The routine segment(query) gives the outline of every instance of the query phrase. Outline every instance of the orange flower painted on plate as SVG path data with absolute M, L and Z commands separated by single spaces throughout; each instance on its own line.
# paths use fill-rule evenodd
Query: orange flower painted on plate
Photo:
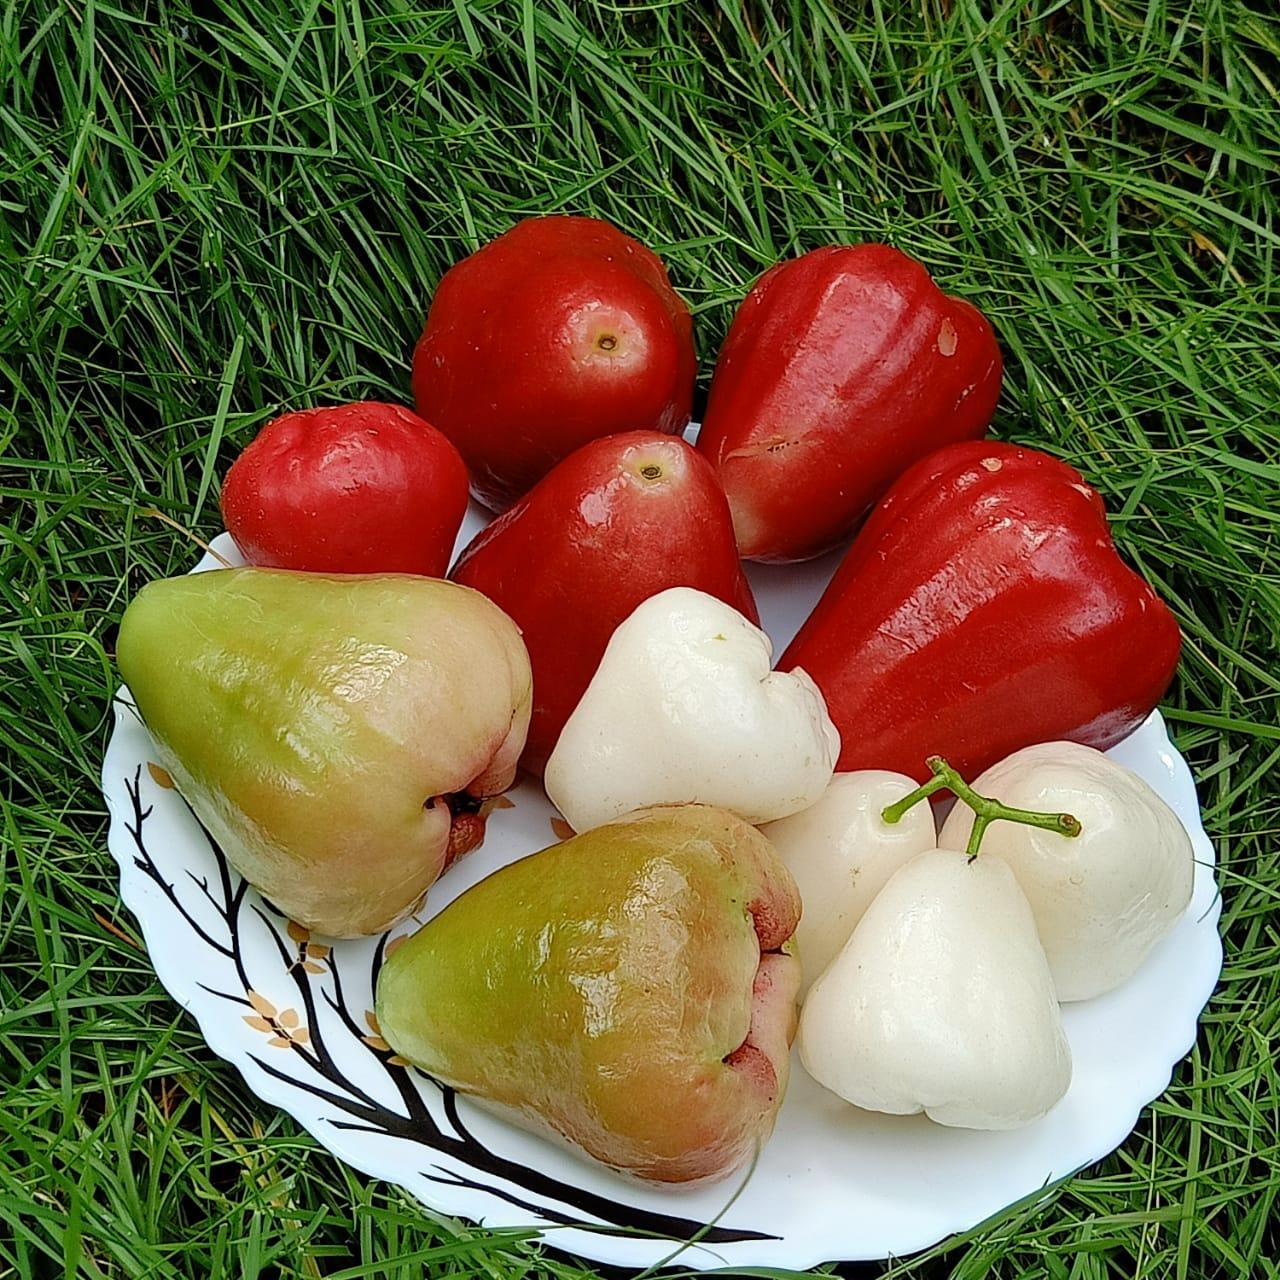
M 298 946 L 298 957 L 289 968 L 300 967 L 307 973 L 318 974 L 326 972 L 326 966 L 322 962 L 328 959 L 331 952 L 331 946 L 311 942 L 309 929 L 291 920 L 287 926 L 288 937 Z
M 366 1010 L 364 1016 L 371 1033 L 361 1037 L 362 1042 L 377 1053 L 391 1053 L 391 1046 L 382 1035 L 380 1026 L 375 1013 L 371 1010 Z M 407 1060 L 395 1054 L 391 1054 L 386 1060 L 389 1065 L 406 1066 L 411 1065 Z
M 289 1008 L 278 1011 L 272 1003 L 259 993 L 252 990 L 246 993 L 250 1004 L 255 1011 L 254 1015 L 244 1015 L 243 1019 L 251 1028 L 270 1036 L 267 1043 L 270 1047 L 285 1048 L 295 1045 L 306 1045 L 310 1039 L 309 1029 L 302 1025 L 297 1010 Z
M 167 770 L 157 763 L 148 761 L 147 766 L 148 773 L 156 785 L 164 789 L 175 789 L 175 785 L 171 776 Z

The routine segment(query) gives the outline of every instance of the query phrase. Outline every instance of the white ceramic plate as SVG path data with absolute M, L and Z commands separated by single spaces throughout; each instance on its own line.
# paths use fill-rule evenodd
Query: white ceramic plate
M 432 1210 L 493 1226 L 537 1226 L 551 1244 L 601 1262 L 639 1268 L 674 1258 L 683 1267 L 763 1265 L 804 1268 L 829 1260 L 877 1259 L 921 1250 L 1113 1151 L 1132 1129 L 1141 1108 L 1159 1095 L 1194 1041 L 1197 1019 L 1218 978 L 1222 961 L 1212 846 L 1203 832 L 1193 781 L 1157 713 L 1111 754 L 1144 777 L 1171 804 L 1193 837 L 1197 859 L 1193 905 L 1176 930 L 1123 989 L 1064 1011 L 1075 1066 L 1071 1090 L 1049 1116 L 1020 1132 L 981 1133 L 942 1128 L 922 1119 L 860 1113 L 814 1085 L 797 1061 L 775 1134 L 750 1177 L 690 1191 L 642 1187 L 502 1122 L 394 1060 L 372 1020 L 372 986 L 387 945 L 416 926 L 410 923 L 377 940 L 311 939 L 276 913 L 229 868 L 155 761 L 153 746 L 122 688 L 102 778 L 111 816 L 109 847 L 120 865 L 122 898 L 139 919 L 156 972 L 173 997 L 195 1017 L 211 1049 L 235 1065 L 259 1097 L 286 1110 L 332 1153 L 368 1174 L 403 1186 Z M 496 868 L 553 842 L 552 809 L 537 787 L 526 783 L 510 794 L 515 806 L 492 814 L 485 843 L 431 889 L 423 920 Z M 764 624 L 780 653 L 806 615 L 836 565 L 831 557 L 805 565 L 749 570 Z M 227 559 L 239 561 L 228 535 L 214 544 Z M 482 523 L 473 510 L 459 539 L 466 541 Z M 207 555 L 195 571 L 217 567 Z

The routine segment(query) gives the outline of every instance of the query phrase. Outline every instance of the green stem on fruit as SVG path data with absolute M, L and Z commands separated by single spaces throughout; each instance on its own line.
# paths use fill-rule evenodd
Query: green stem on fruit
M 901 799 L 883 809 L 882 818 L 888 824 L 896 824 L 905 813 L 921 801 L 941 790 L 948 790 L 975 812 L 975 819 L 965 851 L 971 863 L 977 857 L 983 836 L 993 822 L 1003 820 L 1052 831 L 1067 837 L 1077 837 L 1082 829 L 1080 822 L 1069 813 L 1050 813 L 1021 809 L 1006 805 L 997 799 L 980 795 L 941 756 L 931 756 L 926 762 L 933 777 Z

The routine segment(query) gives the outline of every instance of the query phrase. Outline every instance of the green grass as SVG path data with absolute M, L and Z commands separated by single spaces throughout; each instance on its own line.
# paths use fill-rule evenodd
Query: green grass
M 218 477 L 260 423 L 283 407 L 371 395 L 406 397 L 408 355 L 432 287 L 447 264 L 526 214 L 562 210 L 601 214 L 658 248 L 696 313 L 704 383 L 737 297 L 773 259 L 831 240 L 887 238 L 994 317 L 1008 360 L 997 432 L 1068 457 L 1106 494 L 1119 542 L 1176 606 L 1188 643 L 1167 714 L 1194 769 L 1221 861 L 1227 965 L 1193 1053 L 1120 1151 L 1051 1197 L 886 1274 L 925 1277 L 1280 1277 L 1280 914 L 1277 691 L 1280 686 L 1280 298 L 1273 277 L 1280 241 L 1280 29 L 1272 0 L 937 1 L 438 2 L 11 0 L 0 6 L 0 696 L 0 1276 L 578 1276 L 578 1268 L 520 1237 L 431 1222 L 399 1192 L 348 1171 L 245 1089 L 158 986 L 117 893 L 96 777 L 108 726 L 114 628 L 127 597 L 147 579 L 189 567 L 193 546 L 145 513 L 153 505 L 206 537 L 217 529 Z

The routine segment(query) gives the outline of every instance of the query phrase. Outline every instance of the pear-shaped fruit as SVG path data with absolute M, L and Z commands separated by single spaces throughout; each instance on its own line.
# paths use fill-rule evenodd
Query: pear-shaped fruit
M 1193 889 L 1194 853 L 1189 836 L 1171 808 L 1137 775 L 1090 747 L 1066 741 L 1040 744 L 1018 751 L 989 769 L 974 782 L 974 789 L 1018 808 L 1069 812 L 1080 822 L 1081 834 L 1071 838 L 1054 831 L 1010 822 L 997 822 L 985 832 L 981 856 L 1001 859 L 1011 867 L 1031 905 L 1060 1000 L 1084 1000 L 1113 989 L 1134 973 L 1159 940 L 1169 933 L 1188 907 Z M 974 813 L 967 805 L 956 805 L 943 827 L 940 843 L 963 848 L 972 830 Z
M 795 879 L 805 908 L 795 938 L 804 974 L 802 994 L 839 953 L 864 913 L 895 871 L 917 854 L 937 846 L 937 836 L 930 804 L 916 804 L 892 825 L 883 821 L 883 810 L 917 789 L 914 781 L 905 775 L 881 770 L 865 770 L 835 775 L 821 797 L 810 808 L 762 827 Z
M 896 1114 L 925 1113 L 941 1124 L 980 1129 L 1010 1129 L 1038 1119 L 1064 1095 L 1071 1079 L 1071 1059 L 1050 972 L 1027 900 L 1005 863 L 981 856 L 971 864 L 963 853 L 944 849 L 921 853 L 894 874 L 861 919 L 842 951 L 811 988 L 803 1010 L 798 1040 L 802 1062 L 817 1081 L 859 1107 Z
M 531 680 L 527 655 L 515 625 L 486 597 L 454 583 L 405 575 L 330 576 L 263 569 L 232 569 L 152 582 L 128 606 L 119 632 L 117 662 L 164 765 L 234 867 L 293 919 L 320 933 L 349 936 L 380 931 L 411 909 L 451 858 L 480 842 L 484 827 L 477 802 L 510 786 L 530 718 Z
M 462 553 L 450 577 L 482 592 L 506 611 L 521 628 L 534 671 L 534 710 L 521 766 L 540 775 L 566 721 L 584 694 L 615 629 L 645 600 L 671 587 L 685 586 L 704 591 L 728 603 L 755 624 L 757 610 L 739 560 L 729 508 L 710 464 L 682 439 L 651 431 L 607 436 L 583 446 L 559 464 L 509 510 L 482 530 Z
M 678 586 L 647 599 L 617 628 L 581 701 L 569 718 L 545 768 L 546 793 L 574 829 L 580 832 L 649 805 L 699 803 L 724 806 L 752 823 L 768 822 L 801 811 L 819 799 L 831 778 L 841 745 L 817 687 L 801 669 L 787 673 L 772 671 L 770 637 L 727 604 L 702 592 Z
M 382 1033 L 396 1050 L 436 1078 L 481 1100 L 524 1127 L 565 1140 L 618 1171 L 654 1181 L 683 1182 L 723 1175 L 751 1155 L 768 1137 L 786 1088 L 799 962 L 781 950 L 793 932 L 801 908 L 794 884 L 766 838 L 726 810 L 700 805 L 647 809 L 513 863 L 471 888 L 393 953 L 378 976 L 377 1013 Z
M 802 666 L 822 690 L 833 720 L 843 737 L 840 769 L 890 768 L 924 779 L 930 755 L 942 755 L 966 778 L 972 778 L 1012 751 L 1032 743 L 1068 737 L 1104 749 L 1119 742 L 1141 723 L 1167 690 L 1179 657 L 1178 621 L 1152 588 L 1121 560 L 1110 534 L 1101 498 L 1072 467 L 1044 453 L 1007 443 L 974 441 L 941 447 L 903 473 L 869 516 L 817 605 L 778 663 L 783 671 Z

